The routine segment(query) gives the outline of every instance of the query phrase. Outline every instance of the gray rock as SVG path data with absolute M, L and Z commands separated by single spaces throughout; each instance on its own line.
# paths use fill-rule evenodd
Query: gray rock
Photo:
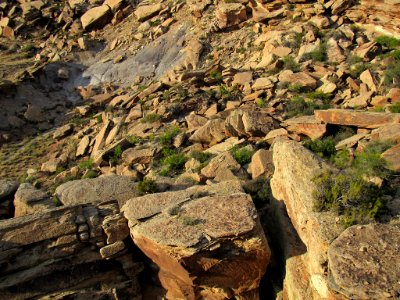
M 22 183 L 15 194 L 14 202 L 15 210 L 15 217 L 23 216 L 29 214 L 33 214 L 45 211 L 45 210 L 56 207 L 56 203 L 51 200 L 48 194 L 36 188 L 32 185 L 28 183 Z
M 126 176 L 111 175 L 92 179 L 86 179 L 71 181 L 61 185 L 56 189 L 55 194 L 64 205 L 71 205 L 89 203 L 99 203 L 112 200 L 116 200 L 121 204 L 125 203 L 128 199 L 138 196 L 136 189 L 136 184 L 131 178 Z
M 0 200 L 3 199 L 8 196 L 15 192 L 18 188 L 19 187 L 19 183 L 13 180 L 7 179 L 0 179 Z

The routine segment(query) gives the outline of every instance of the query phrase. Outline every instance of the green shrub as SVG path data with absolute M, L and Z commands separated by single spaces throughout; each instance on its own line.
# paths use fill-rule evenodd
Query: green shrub
M 133 135 L 129 135 L 131 136 L 127 136 L 126 139 L 130 144 L 135 145 L 141 143 L 143 140 L 143 138 Z
M 301 115 L 312 115 L 314 112 L 315 105 L 311 102 L 306 102 L 303 97 L 299 96 L 294 96 L 293 98 L 286 103 L 286 113 L 289 118 Z
M 119 144 L 114 150 L 112 154 L 109 157 L 109 163 L 112 165 L 116 165 L 120 161 L 123 151 L 122 147 Z
M 400 103 L 396 103 L 392 104 L 389 108 L 389 110 L 393 113 L 400 113 Z
M 315 62 L 322 62 L 327 60 L 327 45 L 325 42 L 321 42 L 318 48 L 315 50 L 304 54 L 301 59 L 303 61 L 310 60 L 310 59 Z
M 87 170 L 83 176 L 82 175 L 82 179 L 86 179 L 95 178 L 99 176 L 99 173 L 96 171 L 92 169 L 91 170 Z
M 222 81 L 223 79 L 222 73 L 221 72 L 217 70 L 214 70 L 210 72 L 209 77 L 214 80 L 218 81 Z
M 166 146 L 168 146 L 172 144 L 174 138 L 180 133 L 180 129 L 179 126 L 175 125 L 171 125 L 173 126 L 168 127 L 163 134 L 158 137 L 159 142 L 163 145 Z
M 400 82 L 400 61 L 396 61 L 392 64 L 390 64 L 384 72 L 384 81 L 385 85 L 390 86 L 394 85 L 397 83 L 395 82 Z
M 146 179 L 144 179 L 138 183 L 137 189 L 139 193 L 139 194 L 143 195 L 145 194 L 156 193 L 158 190 L 156 182 L 154 180 L 148 179 L 144 178 Z
M 399 46 L 400 46 L 400 40 L 396 38 L 388 36 L 380 36 L 375 39 L 375 42 L 380 45 L 389 49 L 394 49 Z
M 321 157 L 329 158 L 336 153 L 335 144 L 332 138 L 330 137 L 329 137 L 321 139 L 315 140 L 314 141 L 309 139 L 304 141 L 304 146 L 312 151 Z
M 79 163 L 79 166 L 81 169 L 88 170 L 93 168 L 94 162 L 92 158 L 89 158 L 89 159 L 82 161 Z
M 172 176 L 181 171 L 183 168 L 188 159 L 183 153 L 179 153 L 176 151 L 172 149 L 168 148 L 164 148 L 162 151 L 163 158 L 161 160 L 161 165 L 162 167 L 160 173 L 163 176 Z
M 341 216 L 342 224 L 347 227 L 359 223 L 367 223 L 379 217 L 385 210 L 385 203 L 383 195 L 383 190 L 374 184 L 368 182 L 351 170 L 344 170 L 336 172 L 332 171 L 326 171 L 313 179 L 316 188 L 313 194 L 315 200 L 313 208 L 317 211 L 333 211 Z
M 288 86 L 288 90 L 295 93 L 301 93 L 306 92 L 308 88 L 300 84 L 296 83 L 295 84 L 291 84 Z
M 266 101 L 262 98 L 258 98 L 255 100 L 255 104 L 260 108 L 265 108 L 267 105 Z
M 155 113 L 151 113 L 142 118 L 141 122 L 144 123 L 153 123 L 157 121 L 161 118 L 161 116 Z
M 362 176 L 372 177 L 377 176 L 381 178 L 386 179 L 390 175 L 390 171 L 386 170 L 387 162 L 380 156 L 384 151 L 391 147 L 392 143 L 382 142 L 370 142 L 367 146 L 362 152 L 356 154 L 355 159 L 353 163 L 353 168 L 355 169 L 356 173 Z
M 299 72 L 301 68 L 301 65 L 297 63 L 293 57 L 291 56 L 286 56 L 282 58 L 283 64 L 283 68 L 286 70 L 290 70 L 294 72 Z
M 231 152 L 236 161 L 242 166 L 251 162 L 251 159 L 254 153 L 255 152 L 245 147 L 238 149 L 237 147 L 233 147 L 231 150 Z

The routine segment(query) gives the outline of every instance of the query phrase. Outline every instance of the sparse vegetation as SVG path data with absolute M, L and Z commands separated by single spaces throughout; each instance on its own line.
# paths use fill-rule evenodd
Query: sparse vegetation
M 251 162 L 251 159 L 254 153 L 254 151 L 246 147 L 241 148 L 233 147 L 231 150 L 231 152 L 236 161 L 242 166 Z
M 92 158 L 89 158 L 89 159 L 81 161 L 79 164 L 79 167 L 84 170 L 88 170 L 93 168 L 94 164 L 94 162 Z
M 393 37 L 382 35 L 384 36 L 380 36 L 375 39 L 375 42 L 383 47 L 390 49 L 394 49 L 399 46 L 400 46 L 400 39 L 398 39 Z
M 286 56 L 282 58 L 283 64 L 283 68 L 286 70 L 290 70 L 294 72 L 299 72 L 301 68 L 300 64 L 297 63 L 292 56 Z
M 163 157 L 161 160 L 161 165 L 162 167 L 160 173 L 163 176 L 172 176 L 180 172 L 183 168 L 188 159 L 183 153 L 180 153 L 175 150 L 168 148 L 164 148 L 162 151 Z
M 170 146 L 172 143 L 174 138 L 180 133 L 180 129 L 179 126 L 175 125 L 171 125 L 173 126 L 168 127 L 163 134 L 158 137 L 159 142 L 164 146 Z
M 351 161 L 348 150 L 343 150 L 338 152 L 334 152 L 330 141 L 322 143 L 316 151 L 325 150 L 325 156 L 330 156 L 332 161 L 338 169 L 326 171 L 314 178 L 316 189 L 314 193 L 315 201 L 315 209 L 318 211 L 325 211 L 330 210 L 338 213 L 341 217 L 342 224 L 347 227 L 359 223 L 366 223 L 378 218 L 385 212 L 385 205 L 386 203 L 384 195 L 391 192 L 388 185 L 381 187 L 368 180 L 374 177 L 378 177 L 382 179 L 388 179 L 391 173 L 386 167 L 387 164 L 385 160 L 381 158 L 381 153 L 391 146 L 387 143 L 371 143 L 361 152 L 356 154 L 355 158 Z
M 144 178 L 146 179 L 144 179 L 138 183 L 137 189 L 139 193 L 139 194 L 143 195 L 152 193 L 156 193 L 158 190 L 155 180 Z
M 109 157 L 109 161 L 110 165 L 117 165 L 119 162 L 121 158 L 123 151 L 122 147 L 119 144 L 114 150 L 112 154 Z
M 325 42 L 321 42 L 319 46 L 316 50 L 304 54 L 301 60 L 304 61 L 312 59 L 314 62 L 322 62 L 327 60 L 327 45 Z
M 161 116 L 158 114 L 154 113 L 150 113 L 148 114 L 144 117 L 141 120 L 142 123 L 153 123 L 159 120 L 160 120 Z

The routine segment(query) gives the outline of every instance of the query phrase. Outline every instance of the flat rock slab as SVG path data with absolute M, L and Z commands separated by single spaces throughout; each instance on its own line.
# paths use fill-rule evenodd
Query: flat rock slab
M 395 299 L 400 293 L 400 257 L 399 253 L 400 245 L 400 228 L 396 226 L 381 224 L 371 224 L 364 226 L 352 226 L 342 233 L 330 246 L 329 251 L 330 287 L 340 293 L 352 299 Z
M 341 125 L 350 126 L 357 126 L 355 127 L 374 129 L 390 123 L 400 123 L 400 113 L 388 113 L 370 112 L 349 110 L 335 109 L 330 109 L 328 110 L 316 110 L 315 115 L 316 119 L 329 124 Z
M 136 184 L 132 178 L 127 176 L 122 176 L 113 175 L 90 179 L 85 179 L 72 181 L 62 184 L 56 189 L 55 194 L 64 205 L 70 205 L 90 203 L 99 203 L 113 200 L 117 200 L 121 205 L 131 198 L 138 196 L 136 189 Z
M 0 179 L 0 200 L 10 195 L 15 192 L 18 188 L 19 187 L 19 183 L 13 180 L 7 179 Z
M 139 220 L 151 217 L 163 211 L 187 201 L 201 197 L 215 195 L 228 195 L 232 193 L 239 193 L 244 191 L 238 181 L 229 181 L 218 184 L 209 186 L 195 186 L 186 190 L 151 194 L 131 199 L 127 202 L 121 209 L 128 220 Z

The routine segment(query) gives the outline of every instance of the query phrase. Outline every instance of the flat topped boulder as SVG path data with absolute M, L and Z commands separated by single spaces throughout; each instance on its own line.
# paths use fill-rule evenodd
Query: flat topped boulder
M 331 124 L 349 126 L 354 126 L 362 128 L 369 128 L 371 129 L 380 127 L 387 124 L 400 123 L 400 113 L 390 113 L 370 112 L 349 110 L 337 109 L 329 109 L 327 110 L 316 110 L 315 115 L 316 119 L 326 123 Z
M 253 203 L 249 195 L 242 193 L 238 193 L 227 196 L 210 196 L 192 200 L 180 206 L 173 207 L 148 221 L 134 227 L 131 231 L 134 237 L 141 235 L 164 246 L 188 247 L 193 248 L 198 251 L 198 246 L 202 248 L 207 245 L 211 245 L 212 241 L 220 238 L 229 237 L 233 237 L 246 234 L 254 229 L 256 225 L 255 221 L 257 214 Z M 206 234 L 211 240 L 205 239 Z
M 399 253 L 400 245 L 400 228 L 396 226 L 381 224 L 371 224 L 364 226 L 352 226 L 342 233 L 331 245 L 328 252 L 329 258 L 330 281 L 329 284 L 332 289 L 352 299 L 395 299 L 400 293 L 400 257 Z
M 18 189 L 19 185 L 20 184 L 16 181 L 9 179 L 4 178 L 0 178 L 0 200 L 12 194 Z
M 76 180 L 65 183 L 56 188 L 55 194 L 64 205 L 70 205 L 90 203 L 99 203 L 113 200 L 117 200 L 121 206 L 129 199 L 138 195 L 136 188 L 136 184 L 131 177 L 125 176 L 110 175 L 92 179 L 88 179 Z
M 136 223 L 136 220 L 140 220 L 148 218 L 160 213 L 163 211 L 178 205 L 191 199 L 199 198 L 199 196 L 224 195 L 228 195 L 231 193 L 237 193 L 244 192 L 239 181 L 228 181 L 210 186 L 195 186 L 184 190 L 151 194 L 139 197 L 133 198 L 127 201 L 121 210 L 122 210 L 126 218 L 132 222 Z
M 83 29 L 86 30 L 98 29 L 103 27 L 107 24 L 109 23 L 112 18 L 112 13 L 110 7 L 107 5 L 103 5 L 101 6 L 95 7 L 89 10 L 81 16 L 81 21 Z
M 196 186 L 183 191 L 165 192 L 131 199 L 122 208 L 123 214 L 128 220 L 131 235 L 135 244 L 151 259 L 160 267 L 159 280 L 166 290 L 168 299 L 195 299 L 199 298 L 224 299 L 228 297 L 258 295 L 258 286 L 269 262 L 270 251 L 257 215 L 256 209 L 250 196 L 244 193 L 239 181 L 227 181 L 219 184 L 204 186 Z

